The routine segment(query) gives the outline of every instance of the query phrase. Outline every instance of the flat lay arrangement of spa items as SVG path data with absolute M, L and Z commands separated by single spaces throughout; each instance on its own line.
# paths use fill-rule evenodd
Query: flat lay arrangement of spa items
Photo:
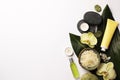
M 101 6 L 97 4 L 94 8 L 95 8 L 95 11 L 85 11 L 87 12 L 83 15 L 83 19 L 79 20 L 76 28 L 81 33 L 77 35 L 72 33 L 69 33 L 71 43 L 72 47 L 71 48 L 69 47 L 65 49 L 65 52 L 70 62 L 70 66 L 73 76 L 75 79 L 76 80 L 120 80 L 120 42 L 120 35 L 118 27 L 119 26 L 119 22 L 115 20 L 112 14 L 112 12 L 109 6 L 110 5 L 106 5 L 104 9 L 102 10 Z M 75 54 L 77 56 L 79 65 L 85 70 L 88 72 L 82 75 L 72 57 Z M 99 12 L 103 11 L 101 15 Z

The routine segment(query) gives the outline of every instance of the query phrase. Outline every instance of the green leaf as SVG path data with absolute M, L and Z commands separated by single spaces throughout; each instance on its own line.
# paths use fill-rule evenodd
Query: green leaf
M 80 36 L 75 35 L 71 33 L 69 33 L 71 43 L 74 51 L 76 55 L 77 56 L 78 56 L 81 50 L 89 46 L 86 45 L 81 43 L 80 40 Z
M 116 80 L 120 80 L 120 34 L 118 29 L 117 29 L 114 36 L 112 40 L 109 48 L 108 53 L 111 53 L 109 55 L 111 56 L 111 60 L 114 64 L 114 67 L 117 74 L 117 76 Z
M 112 63 L 113 62 L 115 66 L 115 70 L 117 74 L 117 78 L 114 80 L 120 80 L 120 67 L 119 69 L 120 65 L 120 34 L 118 29 L 117 28 L 114 34 L 111 42 L 109 48 L 106 53 L 107 53 L 107 56 L 108 54 L 111 58 Z M 98 30 L 102 31 L 104 35 L 104 33 L 106 24 L 108 18 L 114 20 L 113 16 L 112 15 L 111 11 L 108 5 L 107 4 L 104 10 L 102 15 L 103 19 L 103 21 L 101 25 L 99 26 Z M 100 46 L 102 40 L 103 34 L 99 39 L 98 47 L 99 46 Z

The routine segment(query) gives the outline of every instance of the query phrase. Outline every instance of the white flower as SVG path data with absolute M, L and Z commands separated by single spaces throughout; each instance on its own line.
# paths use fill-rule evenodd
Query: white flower
M 116 73 L 114 69 L 114 64 L 111 62 L 107 62 L 109 63 L 101 63 L 97 70 L 97 75 L 102 76 L 103 76 L 103 79 L 106 80 L 112 80 L 116 78 Z

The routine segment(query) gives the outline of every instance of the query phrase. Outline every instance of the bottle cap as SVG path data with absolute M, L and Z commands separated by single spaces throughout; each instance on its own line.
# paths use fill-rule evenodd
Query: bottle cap
M 74 62 L 73 59 L 74 58 L 69 58 L 70 63 Z
M 104 52 L 107 50 L 103 47 L 102 46 L 101 51 L 105 51 Z
M 72 49 L 73 48 L 67 47 L 65 50 L 65 54 L 69 57 L 71 57 L 74 53 Z

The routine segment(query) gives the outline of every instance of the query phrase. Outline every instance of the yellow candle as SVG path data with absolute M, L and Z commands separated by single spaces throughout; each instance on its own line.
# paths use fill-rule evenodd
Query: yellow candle
M 104 35 L 102 41 L 101 46 L 101 50 L 104 51 L 107 49 L 108 49 L 110 43 L 114 33 L 118 25 L 118 22 L 114 21 L 110 19 L 107 19 L 107 23 Z

